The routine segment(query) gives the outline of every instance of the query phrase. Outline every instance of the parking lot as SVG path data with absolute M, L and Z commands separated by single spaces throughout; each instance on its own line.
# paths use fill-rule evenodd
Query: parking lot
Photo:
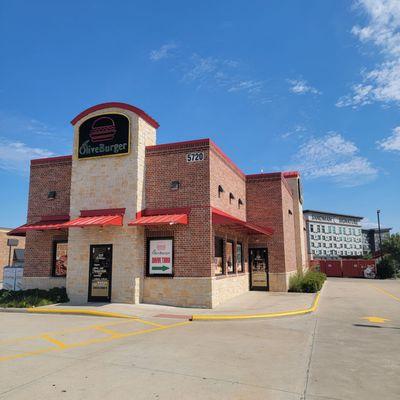
M 399 339 L 400 329 L 400 281 L 375 281 L 331 278 L 327 281 L 321 295 L 319 307 L 315 313 L 299 316 L 250 320 L 220 321 L 196 321 L 147 315 L 133 319 L 120 319 L 101 317 L 2 313 L 0 329 L 0 398 L 15 399 L 40 398 L 85 399 L 103 399 L 114 397 L 120 399 L 318 399 L 400 399 L 400 384 L 398 378 L 400 371 Z

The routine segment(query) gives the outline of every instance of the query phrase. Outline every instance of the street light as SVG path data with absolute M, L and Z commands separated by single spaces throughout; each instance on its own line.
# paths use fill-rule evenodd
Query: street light
M 378 208 L 377 213 L 378 229 L 379 240 L 379 244 L 380 256 L 382 259 L 382 239 L 381 235 L 380 218 L 380 211 Z

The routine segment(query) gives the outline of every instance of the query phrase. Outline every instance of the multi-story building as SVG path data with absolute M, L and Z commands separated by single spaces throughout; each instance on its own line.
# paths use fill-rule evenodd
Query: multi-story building
M 306 224 L 308 243 L 308 251 L 312 258 L 339 258 L 351 256 L 362 256 L 363 252 L 362 231 L 360 223 L 363 217 L 312 210 L 305 210 L 304 213 Z
M 362 229 L 363 243 L 363 254 L 366 255 L 370 254 L 373 256 L 380 252 L 380 246 L 379 229 L 375 228 L 369 229 Z M 383 243 L 386 240 L 390 237 L 390 232 L 392 228 L 380 228 L 381 235 L 381 239 Z

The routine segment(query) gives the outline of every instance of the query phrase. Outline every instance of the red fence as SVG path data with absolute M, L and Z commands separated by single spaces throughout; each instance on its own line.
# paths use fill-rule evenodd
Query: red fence
M 319 266 L 320 271 L 324 273 L 329 277 L 374 277 L 376 273 L 376 264 L 375 260 L 355 259 L 343 259 L 339 260 L 313 260 L 310 262 L 310 266 L 313 267 Z

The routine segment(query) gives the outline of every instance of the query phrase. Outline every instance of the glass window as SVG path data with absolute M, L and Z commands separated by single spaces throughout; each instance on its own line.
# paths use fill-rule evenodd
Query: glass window
M 226 269 L 228 273 L 233 273 L 235 272 L 234 267 L 234 255 L 233 251 L 234 243 L 231 241 L 227 241 L 226 244 Z
M 215 271 L 215 275 L 221 275 L 224 273 L 223 252 L 223 248 L 224 242 L 223 238 L 215 237 L 215 248 L 214 255 Z
M 67 273 L 68 250 L 68 245 L 67 241 L 55 241 L 53 245 L 53 250 L 54 254 L 53 259 L 53 275 L 59 277 L 65 277 Z
M 242 272 L 244 271 L 243 258 L 243 250 L 242 243 L 237 243 L 236 248 L 236 271 L 238 272 Z

